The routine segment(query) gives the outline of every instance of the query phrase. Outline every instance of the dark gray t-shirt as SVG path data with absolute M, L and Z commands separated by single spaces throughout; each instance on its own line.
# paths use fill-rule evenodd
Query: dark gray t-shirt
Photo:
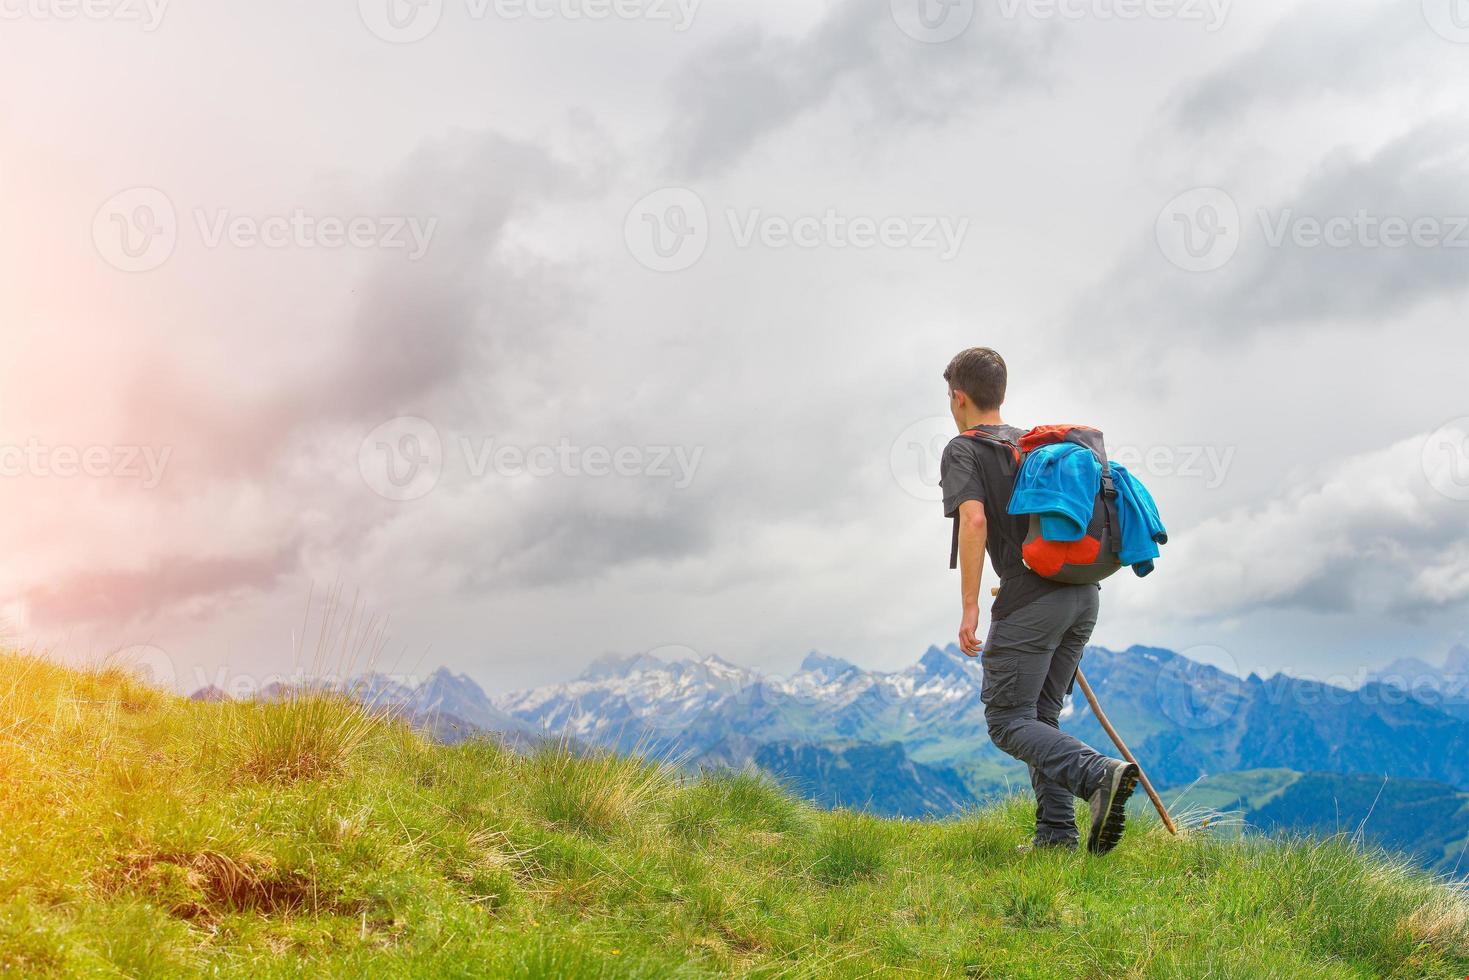
M 1001 578 L 1000 591 L 991 612 L 991 620 L 999 620 L 1044 594 L 1067 586 L 1042 578 L 1023 564 L 1022 549 L 1029 527 L 1029 517 L 1009 515 L 1008 507 L 1015 479 L 1014 468 L 1004 448 L 962 435 L 950 440 L 941 459 L 941 484 L 945 517 L 953 517 L 965 501 L 976 500 L 983 503 L 987 525 L 986 549 L 991 563 Z M 1026 430 L 1007 425 L 986 425 L 979 428 L 1017 442 Z

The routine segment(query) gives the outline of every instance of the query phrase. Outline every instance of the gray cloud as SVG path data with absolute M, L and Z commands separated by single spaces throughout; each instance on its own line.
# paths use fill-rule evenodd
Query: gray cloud
M 1081 344 L 1104 354 L 1117 351 L 1111 340 L 1119 330 L 1133 336 L 1220 344 L 1277 331 L 1370 329 L 1390 319 L 1406 317 L 1432 301 L 1462 296 L 1469 287 L 1469 201 L 1462 192 L 1469 180 L 1469 128 L 1458 120 L 1439 119 L 1424 123 L 1367 155 L 1343 148 L 1328 153 L 1290 191 L 1264 200 L 1231 186 L 1221 186 L 1238 210 L 1238 250 L 1222 267 L 1197 273 L 1176 267 L 1159 246 L 1150 223 L 1138 242 L 1112 272 L 1079 303 L 1063 328 Z M 1425 231 L 1421 243 L 1412 238 L 1418 221 Z M 1454 333 L 1446 324 L 1436 333 L 1445 339 Z
M 1246 240 L 1237 261 L 1242 267 L 1221 279 L 1222 295 L 1206 307 L 1206 316 L 1218 329 L 1244 324 L 1354 320 L 1372 322 L 1401 313 L 1441 295 L 1462 293 L 1469 284 L 1469 200 L 1463 192 L 1469 181 L 1469 127 L 1459 120 L 1439 120 L 1409 132 L 1365 159 L 1344 150 L 1330 156 L 1291 196 L 1245 214 Z M 1361 232 L 1349 230 L 1350 246 L 1284 244 L 1272 248 L 1269 238 L 1299 221 L 1357 220 L 1359 215 L 1368 219 Z M 1425 246 L 1412 243 L 1384 246 L 1382 231 L 1369 224 L 1395 218 L 1409 228 L 1421 220 L 1445 239 Z
M 199 616 L 218 608 L 222 599 L 250 592 L 259 593 L 277 585 L 285 569 L 294 566 L 296 558 L 289 543 L 280 549 L 252 555 L 236 554 L 214 557 L 185 555 L 154 557 L 144 568 L 89 570 L 35 587 L 24 595 L 29 617 L 48 624 L 126 623 L 145 613 L 167 609 Z
M 436 405 L 446 414 L 462 381 L 470 378 L 477 393 L 494 392 L 498 378 L 520 374 L 511 359 L 551 340 L 552 332 L 574 314 L 575 290 L 551 269 L 512 270 L 497 253 L 509 222 L 553 194 L 574 196 L 584 190 L 543 148 L 488 133 L 457 133 L 418 149 L 373 196 L 373 213 L 420 215 L 437 222 L 429 254 L 415 263 L 394 252 L 376 258 L 352 285 L 343 324 L 300 323 L 300 330 L 337 338 L 324 357 L 288 347 L 280 351 L 281 376 L 260 378 L 253 402 L 242 405 L 239 394 L 216 395 L 196 365 L 175 365 L 159 354 L 131 382 L 130 408 L 136 428 L 159 440 L 182 445 L 177 461 L 180 471 L 209 478 L 217 474 L 264 474 L 302 428 L 345 422 L 371 427 L 387 418 Z
M 212 369 L 176 364 L 157 351 L 128 382 L 127 429 L 172 448 L 168 478 L 149 501 L 178 514 L 207 498 L 214 507 L 265 496 L 298 517 L 261 529 L 277 539 L 255 542 L 262 554 L 238 560 L 189 554 L 189 547 L 211 548 L 207 541 L 173 543 L 181 550 L 152 557 L 143 571 L 100 566 L 49 583 L 27 595 L 30 614 L 37 622 L 130 622 L 207 598 L 269 587 L 300 571 L 303 556 L 313 550 L 335 552 L 339 561 L 359 551 L 363 539 L 398 516 L 357 481 L 331 479 L 329 471 L 355 465 L 357 444 L 369 429 L 397 415 L 428 414 L 446 423 L 462 422 L 481 411 L 513 412 L 503 388 L 526 390 L 525 360 L 575 326 L 576 289 L 554 268 L 512 269 L 500 252 L 508 224 L 550 194 L 573 198 L 585 190 L 541 148 L 492 134 L 458 133 L 419 149 L 376 194 L 374 213 L 426 215 L 439 221 L 431 250 L 420 262 L 406 262 L 400 254 L 375 257 L 356 284 L 342 324 L 299 323 L 299 329 L 335 338 L 327 355 L 287 345 L 275 353 L 281 376 L 260 378 L 254 394 L 214 390 Z M 555 379 L 538 380 L 548 392 Z
M 944 43 L 924 44 L 902 33 L 884 1 L 840 0 L 807 34 L 796 38 L 777 36 L 756 27 L 719 42 L 690 60 L 672 83 L 674 121 L 668 136 L 680 171 L 694 177 L 729 169 L 764 139 L 827 104 L 841 93 L 851 93 L 863 107 L 863 125 L 897 126 L 945 122 L 1004 96 L 1019 82 L 1034 80 L 1043 69 L 1042 24 L 989 21 L 985 4 L 976 4 L 975 21 L 958 37 Z
M 1195 130 L 1243 122 L 1251 113 L 1332 96 L 1354 97 L 1375 94 L 1386 84 L 1416 84 L 1427 79 L 1420 73 L 1424 58 L 1454 56 L 1453 47 L 1431 32 L 1417 3 L 1353 4 L 1314 0 L 1287 10 L 1254 48 L 1185 86 L 1172 107 L 1177 123 Z
M 1151 601 L 1177 615 L 1214 618 L 1269 608 L 1324 614 L 1388 614 L 1405 620 L 1460 607 L 1469 599 L 1469 524 L 1465 501 L 1443 494 L 1425 476 L 1423 458 L 1426 436 L 1416 436 L 1336 462 L 1317 472 L 1300 473 L 1255 504 L 1209 518 L 1170 543 L 1168 559 L 1187 569 L 1187 574 L 1161 577 Z

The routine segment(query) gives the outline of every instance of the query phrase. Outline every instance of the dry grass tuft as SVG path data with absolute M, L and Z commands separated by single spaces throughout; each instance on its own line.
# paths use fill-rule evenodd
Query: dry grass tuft
M 133 853 L 122 858 L 109 884 L 115 889 L 124 889 L 141 895 L 169 910 L 172 915 L 187 919 L 212 919 L 225 912 L 254 911 L 264 914 L 286 913 L 314 905 L 314 885 L 302 875 L 280 872 L 271 858 L 259 854 L 229 855 L 212 849 L 189 853 Z
M 1469 899 L 1456 895 L 1437 898 L 1423 905 L 1406 919 L 1405 926 L 1415 942 L 1436 948 L 1451 955 L 1469 957 Z
M 598 750 L 580 756 L 564 743 L 542 747 L 526 762 L 531 778 L 531 797 L 534 807 L 554 826 L 594 833 L 606 833 L 633 823 L 656 803 L 666 798 L 676 787 L 674 775 L 667 764 Z
M 367 710 L 346 696 L 327 692 L 300 692 L 274 704 L 248 704 L 233 713 L 237 723 L 237 740 L 243 756 L 242 770 L 255 779 L 285 783 L 330 777 L 341 773 L 356 751 L 386 724 L 382 717 Z

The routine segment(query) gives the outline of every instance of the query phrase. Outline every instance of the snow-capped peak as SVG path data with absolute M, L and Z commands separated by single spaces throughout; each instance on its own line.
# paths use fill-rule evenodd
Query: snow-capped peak
M 859 670 L 855 665 L 841 658 L 828 655 L 816 651 L 812 651 L 805 656 L 799 667 L 799 672 L 819 674 L 828 681 L 834 680 L 850 672 Z

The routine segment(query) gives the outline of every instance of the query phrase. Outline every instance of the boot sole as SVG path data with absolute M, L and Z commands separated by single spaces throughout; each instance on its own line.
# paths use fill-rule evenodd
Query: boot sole
M 1121 839 L 1125 823 L 1125 807 L 1138 782 L 1139 772 L 1136 766 L 1128 764 L 1121 773 L 1117 787 L 1112 797 L 1107 813 L 1099 826 L 1094 826 L 1088 836 L 1087 851 L 1099 855 L 1108 853 L 1117 846 Z

